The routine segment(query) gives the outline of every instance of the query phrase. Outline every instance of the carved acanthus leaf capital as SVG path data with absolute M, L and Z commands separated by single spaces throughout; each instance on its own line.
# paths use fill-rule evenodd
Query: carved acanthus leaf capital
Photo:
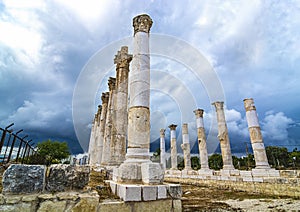
M 217 102 L 212 103 L 212 105 L 214 105 L 217 111 L 218 110 L 223 110 L 224 106 L 224 102 L 217 101 Z
M 149 33 L 150 31 L 151 25 L 152 27 L 153 22 L 149 15 L 145 14 L 141 14 L 143 15 L 136 16 L 133 20 L 134 34 L 136 34 L 138 32 L 144 32 Z
M 110 92 L 111 90 L 115 90 L 116 78 L 112 77 L 109 77 L 108 84 Z
M 204 111 L 203 109 L 197 109 L 193 111 L 195 114 L 197 118 L 202 117 L 203 119 L 203 115 Z
M 130 54 L 128 54 L 128 47 L 126 46 L 122 46 L 120 52 L 119 50 L 115 56 L 114 60 L 114 64 L 118 65 L 117 66 L 117 68 L 124 67 L 128 67 L 130 62 L 131 62 L 133 56 Z
M 171 130 L 176 130 L 177 125 L 173 124 L 172 124 L 168 126 L 170 129 Z
M 246 99 L 242 100 L 244 101 L 244 106 L 246 111 L 256 110 L 254 103 L 254 102 L 253 98 L 248 98 L 250 99 Z
M 102 99 L 102 104 L 107 103 L 108 103 L 109 97 L 109 93 L 107 92 L 103 93 L 102 92 L 101 101 Z

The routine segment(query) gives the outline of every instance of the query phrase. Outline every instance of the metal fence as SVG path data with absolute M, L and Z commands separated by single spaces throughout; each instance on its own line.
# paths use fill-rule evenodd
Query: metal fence
M 17 163 L 28 163 L 29 161 L 30 156 L 36 155 L 37 153 L 33 145 L 32 140 L 27 140 L 28 136 L 29 135 L 26 135 L 22 137 L 18 135 L 19 133 L 23 132 L 23 129 L 19 130 L 16 133 L 11 127 L 15 124 L 13 123 L 4 128 L 4 129 L 0 127 L 0 164 L 6 164 L 10 162 Z

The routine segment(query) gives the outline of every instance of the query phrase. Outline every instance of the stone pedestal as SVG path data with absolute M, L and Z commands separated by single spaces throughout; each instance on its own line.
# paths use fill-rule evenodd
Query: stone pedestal
M 172 124 L 170 125 L 169 126 L 170 130 L 170 134 L 171 150 L 171 169 L 173 170 L 177 170 L 177 150 L 176 133 L 176 129 L 177 125 L 173 124 Z
M 206 142 L 206 138 L 204 126 L 203 119 L 203 114 L 204 110 L 200 109 L 198 109 L 194 111 L 194 112 L 196 116 L 197 134 L 198 140 L 198 144 L 200 159 L 201 169 L 204 170 L 209 169 L 208 160 L 208 155 Z
M 249 132 L 250 134 L 250 138 L 254 155 L 254 157 L 256 165 L 256 169 L 270 169 L 264 145 L 257 115 L 256 110 L 253 99 L 251 98 L 249 99 L 244 99 L 244 105 L 246 112 L 246 117 L 248 125 Z
M 112 116 L 114 108 L 115 92 L 115 87 L 116 79 L 112 77 L 110 77 L 108 81 L 109 91 L 108 109 L 107 110 L 105 124 L 104 138 L 103 143 L 103 151 L 101 163 L 102 166 L 107 166 L 110 160 L 110 150 L 111 134 L 113 126 L 113 118 Z
M 186 123 L 185 122 L 182 126 L 182 139 L 183 143 L 181 145 L 182 151 L 183 149 L 184 159 L 184 166 L 185 164 L 184 170 L 189 171 L 187 170 L 192 170 L 191 165 L 190 148 L 189 138 L 188 129 L 188 124 Z
M 160 164 L 151 162 L 149 153 L 150 147 L 150 112 L 149 108 L 150 104 L 150 66 L 149 43 L 149 32 L 152 25 L 152 19 L 147 15 L 139 15 L 133 19 L 134 35 L 132 67 L 129 78 L 130 99 L 128 115 L 128 147 L 126 155 L 126 160 L 121 164 L 119 168 L 115 168 L 113 174 L 113 178 L 117 183 L 130 184 L 138 183 L 139 184 L 162 184 L 164 174 Z
M 220 140 L 220 144 L 223 162 L 223 169 L 225 170 L 229 170 L 234 169 L 234 167 L 232 161 L 232 157 L 231 152 L 230 143 L 228 135 L 228 131 L 226 123 L 223 105 L 224 105 L 224 102 L 215 102 L 211 104 L 214 105 L 216 110 L 218 125 L 218 139 Z
M 161 163 L 164 170 L 166 170 L 166 162 L 165 147 L 165 129 L 160 129 L 160 163 Z
M 108 165 L 113 166 L 118 166 L 125 160 L 126 150 L 127 121 L 128 117 L 127 111 L 128 93 L 128 82 L 129 64 L 132 59 L 132 55 L 128 54 L 128 46 L 123 46 L 119 52 L 115 56 L 114 62 L 116 65 L 116 90 L 114 106 L 114 111 L 112 115 L 113 125 L 111 137 L 110 148 L 110 157 Z

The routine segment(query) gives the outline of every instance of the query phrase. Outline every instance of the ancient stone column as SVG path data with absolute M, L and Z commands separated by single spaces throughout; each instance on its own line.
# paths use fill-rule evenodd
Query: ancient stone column
M 263 141 L 260 127 L 257 115 L 256 110 L 253 99 L 251 98 L 249 99 L 244 99 L 244 105 L 246 112 L 246 117 L 248 125 L 248 129 L 250 134 L 250 138 L 254 155 L 257 170 L 258 169 L 268 169 L 270 168 L 267 157 Z
M 208 155 L 206 141 L 205 128 L 204 130 L 203 114 L 204 110 L 202 109 L 198 109 L 194 111 L 196 117 L 197 133 L 198 140 L 198 144 L 200 159 L 201 169 L 209 169 L 208 160 Z
M 110 157 L 109 165 L 115 166 L 119 166 L 125 159 L 126 151 L 126 142 L 128 115 L 127 111 L 128 95 L 128 81 L 129 65 L 132 59 L 132 55 L 128 54 L 128 46 L 123 46 L 119 52 L 115 56 L 114 62 L 116 65 L 116 92 L 115 103 L 114 107 L 113 120 L 114 124 L 113 125 L 111 139 L 110 148 L 111 154 L 110 152 L 111 159 Z
M 102 103 L 102 107 L 101 114 L 99 117 L 99 127 L 97 131 L 98 134 L 96 142 L 97 145 L 96 150 L 96 164 L 99 165 L 101 164 L 102 157 L 103 151 L 103 146 L 104 136 L 106 117 L 108 104 L 109 96 L 109 92 L 105 92 L 104 94 L 103 92 L 101 97 Z
M 170 126 L 169 124 L 170 132 L 171 152 L 171 169 L 173 170 L 177 170 L 177 150 L 176 133 L 176 129 L 177 125 L 171 124 Z
M 181 147 L 183 151 L 184 157 L 184 164 L 185 166 L 184 170 L 190 170 L 192 169 L 191 166 L 190 148 L 189 138 L 188 129 L 188 124 L 186 123 L 185 122 L 182 126 L 182 142 Z
M 130 183 L 141 182 L 147 184 L 154 184 L 161 183 L 163 179 L 163 172 L 159 163 L 152 163 L 150 160 L 150 112 L 149 108 L 150 104 L 150 66 L 149 43 L 149 32 L 152 25 L 152 19 L 147 15 L 143 14 L 135 17 L 133 20 L 134 33 L 133 48 L 133 57 L 131 67 L 132 69 L 129 76 L 129 80 L 130 98 L 128 114 L 128 146 L 126 156 L 126 160 L 122 163 L 117 171 L 114 170 L 114 176 L 116 176 L 118 182 Z
M 97 113 L 96 113 L 93 120 L 92 125 L 90 137 L 89 146 L 88 154 L 89 156 L 89 163 L 90 165 L 94 165 L 94 161 L 93 156 L 94 156 L 93 152 L 95 143 L 95 134 L 97 123 Z
M 110 147 L 111 135 L 112 125 L 113 123 L 112 116 L 114 108 L 114 104 L 115 86 L 116 79 L 112 77 L 110 77 L 108 81 L 109 91 L 108 109 L 107 110 L 105 124 L 104 138 L 103 143 L 103 151 L 102 156 L 101 165 L 106 166 L 107 166 L 109 161 L 110 161 Z
M 96 114 L 95 115 L 95 116 L 92 128 L 93 132 L 93 140 L 90 140 L 91 144 L 90 142 L 91 146 L 89 148 L 90 155 L 89 158 L 89 164 L 94 166 L 97 165 L 97 158 L 99 149 L 98 148 L 98 142 L 100 123 L 100 118 L 102 107 L 101 105 L 98 105 L 98 109 Z
M 211 104 L 214 105 L 216 110 L 218 126 L 218 139 L 220 140 L 220 144 L 223 162 L 223 168 L 224 170 L 229 169 L 227 170 L 234 169 L 234 167 L 232 162 L 232 158 L 230 144 L 228 133 L 228 131 L 225 118 L 224 107 L 223 109 L 224 102 L 215 102 Z
M 166 163 L 165 148 L 165 129 L 160 129 L 160 163 L 161 163 L 164 170 L 166 169 Z

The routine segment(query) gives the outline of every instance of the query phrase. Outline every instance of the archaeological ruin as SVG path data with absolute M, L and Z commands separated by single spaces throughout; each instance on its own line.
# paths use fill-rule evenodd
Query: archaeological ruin
M 194 113 L 197 133 L 197 143 L 201 168 L 195 171 L 191 164 L 191 143 L 187 123 L 172 123 L 168 126 L 170 134 L 170 166 L 167 165 L 166 143 L 165 136 L 166 129 L 160 129 L 160 163 L 150 161 L 150 57 L 149 42 L 150 30 L 153 23 L 149 15 L 144 14 L 133 17 L 133 51 L 131 55 L 127 46 L 121 46 L 113 60 L 115 65 L 116 75 L 108 79 L 108 91 L 103 93 L 101 97 L 102 104 L 98 108 L 93 120 L 89 143 L 89 166 L 54 165 L 50 167 L 40 166 L 12 165 L 5 171 L 3 179 L 3 193 L 0 197 L 0 209 L 23 211 L 57 211 L 140 211 L 144 208 L 154 211 L 181 211 L 181 205 L 182 189 L 180 184 L 204 185 L 209 187 L 224 188 L 240 191 L 263 193 L 274 195 L 282 195 L 300 198 L 300 172 L 295 170 L 287 171 L 281 171 L 271 168 L 268 161 L 254 102 L 252 98 L 244 99 L 244 105 L 250 138 L 255 160 L 255 169 L 244 171 L 235 169 L 233 165 L 232 154 L 224 110 L 224 102 L 218 101 L 212 103 L 216 112 L 218 131 L 218 135 L 223 163 L 222 169 L 218 171 L 210 169 L 208 161 L 208 148 L 203 119 L 204 109 L 197 109 L 189 112 Z M 92 171 L 97 173 L 102 177 L 110 191 L 119 201 L 101 201 L 98 193 L 87 187 Z M 182 125 L 182 142 L 179 146 L 183 149 L 184 170 L 178 170 L 177 125 Z M 85 192 L 81 192 L 85 188 Z

